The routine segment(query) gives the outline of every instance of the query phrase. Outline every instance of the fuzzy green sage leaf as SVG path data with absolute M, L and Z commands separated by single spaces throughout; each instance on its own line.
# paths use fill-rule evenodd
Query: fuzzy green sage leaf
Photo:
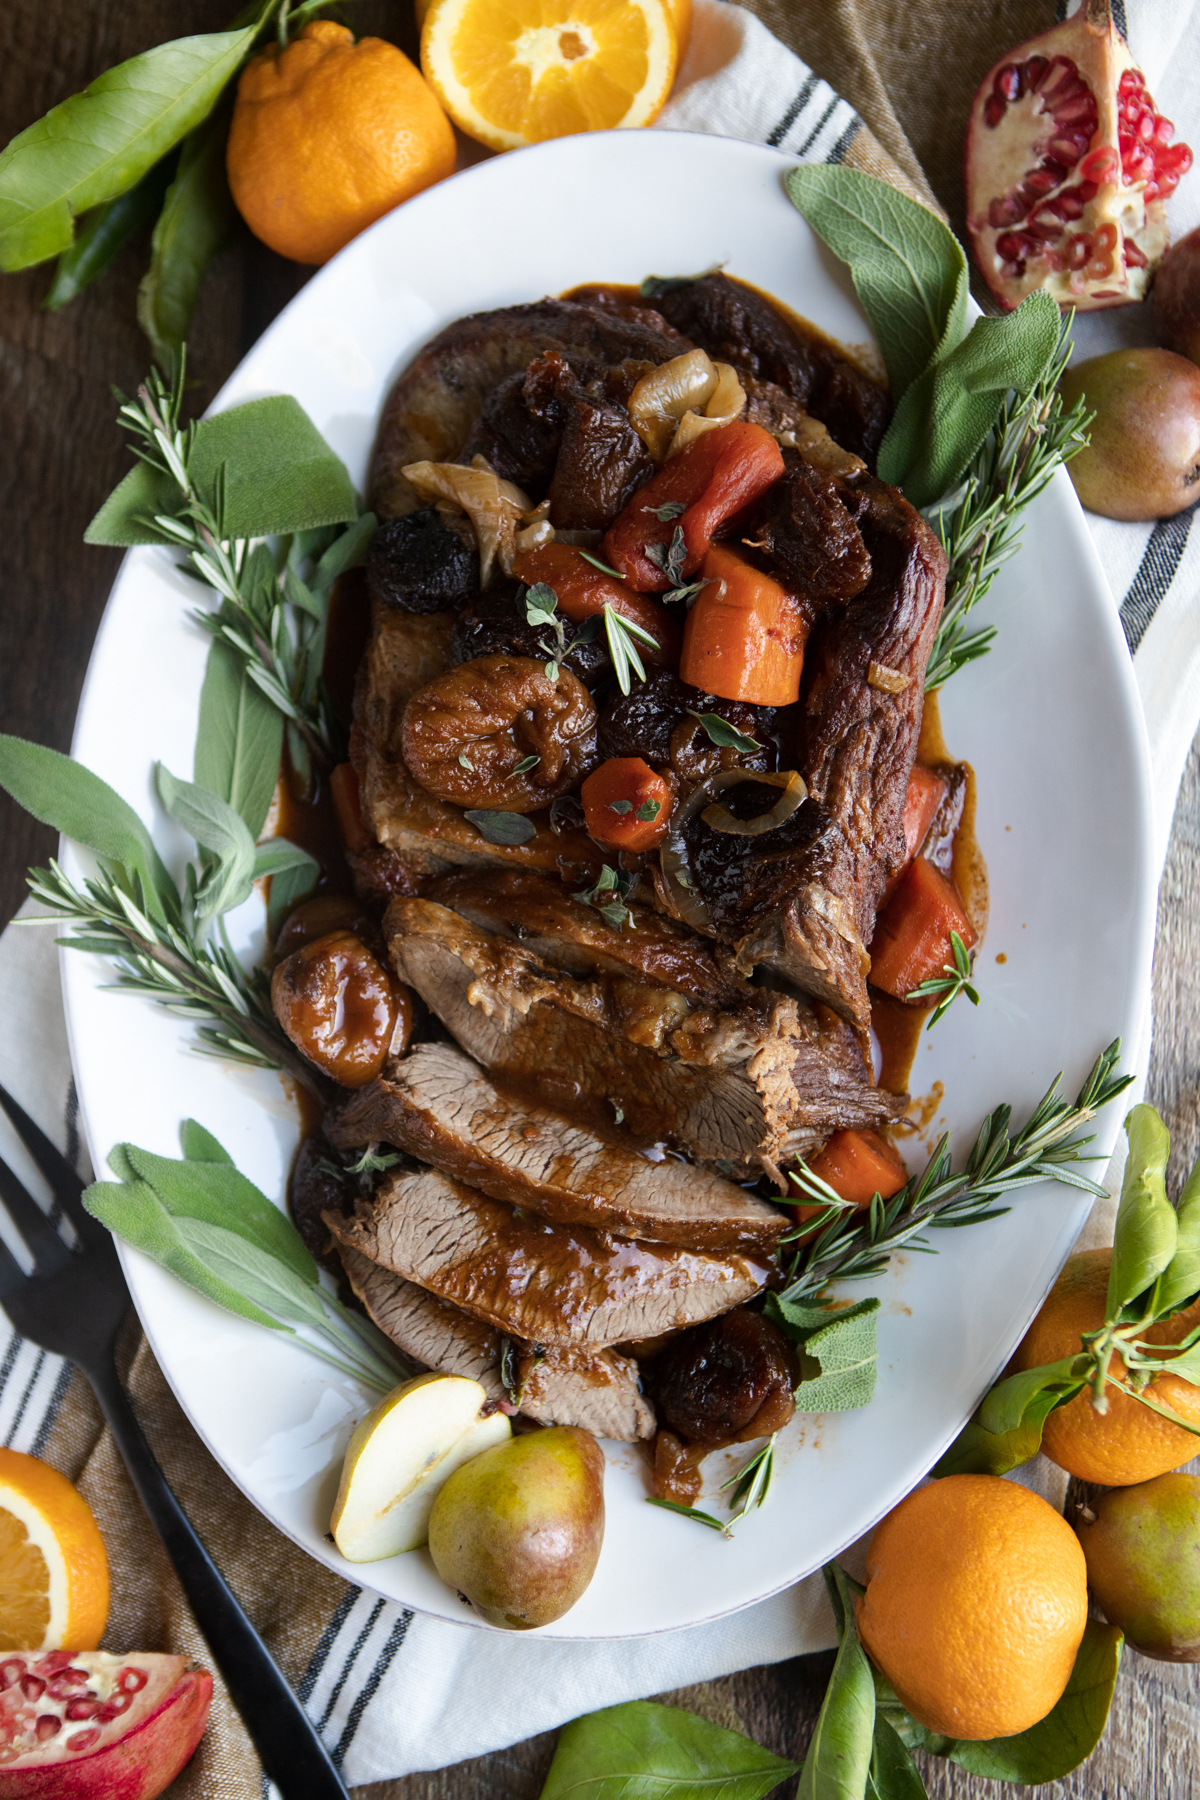
M 796 1764 L 780 1759 L 742 1735 L 713 1724 L 685 1710 L 646 1700 L 610 1707 L 576 1720 L 563 1729 L 539 1800 L 668 1800 L 761 1800 L 796 1771 Z
M 877 1297 L 869 1297 L 852 1306 L 832 1311 L 775 1295 L 768 1297 L 766 1313 L 801 1350 L 803 1374 L 795 1395 L 798 1410 L 811 1413 L 855 1410 L 870 1403 L 874 1395 L 877 1373 L 876 1318 L 881 1304 Z
M 12 140 L 0 156 L 0 270 L 13 271 L 61 254 L 72 244 L 75 217 L 128 191 L 205 117 L 255 41 L 257 23 L 242 30 L 188 37 L 162 44 L 103 73 L 82 92 L 61 103 Z
M 194 782 L 228 802 L 242 818 L 252 839 L 257 839 L 264 827 L 278 780 L 283 738 L 283 716 L 248 675 L 243 661 L 223 639 L 214 639 L 209 651 L 201 693 L 194 766 Z

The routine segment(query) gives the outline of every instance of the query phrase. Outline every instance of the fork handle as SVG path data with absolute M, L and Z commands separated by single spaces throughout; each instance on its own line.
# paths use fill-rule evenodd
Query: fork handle
M 85 1370 L 143 1505 L 163 1542 L 215 1662 L 260 1757 L 264 1769 L 285 1800 L 349 1800 L 346 1789 L 315 1728 L 182 1509 L 152 1451 L 111 1363 L 102 1370 Z

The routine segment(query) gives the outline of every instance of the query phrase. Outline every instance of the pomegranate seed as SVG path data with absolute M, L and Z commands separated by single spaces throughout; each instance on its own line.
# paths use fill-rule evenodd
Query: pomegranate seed
M 1165 147 L 1159 152 L 1156 161 L 1156 166 L 1159 171 L 1172 171 L 1181 176 L 1191 168 L 1193 160 L 1193 153 L 1188 145 L 1180 143 Z
M 990 202 L 988 212 L 988 223 L 997 230 L 1013 224 L 1023 217 L 1026 209 L 1023 201 L 1011 194 Z
M 1116 247 L 1118 235 L 1117 226 L 1110 222 L 1102 225 L 1096 230 L 1094 239 L 1097 250 L 1111 251 Z
M 100 1701 L 95 1697 L 81 1696 L 68 1701 L 64 1710 L 64 1716 L 69 1721 L 78 1721 L 90 1719 L 100 1710 Z
M 1009 232 L 998 237 L 996 241 L 996 253 L 1006 260 L 1018 260 L 1023 254 L 1025 247 L 1025 240 L 1020 234 Z
M 1014 64 L 1005 64 L 998 70 L 994 83 L 994 92 L 1008 101 L 1013 101 L 1021 96 L 1024 84 L 1022 71 Z
M 7 1689 L 17 1683 L 26 1672 L 26 1666 L 23 1660 L 19 1658 L 9 1658 L 0 1664 L 0 1689 Z
M 1082 233 L 1071 237 L 1066 253 L 1067 267 L 1073 270 L 1082 269 L 1089 260 L 1092 250 L 1092 240 L 1090 234 Z
M 52 1678 L 48 1685 L 47 1692 L 49 1697 L 55 1699 L 69 1698 L 73 1692 L 86 1683 L 88 1678 L 86 1670 L 69 1666 Z
M 1080 172 L 1086 182 L 1105 183 L 1115 177 L 1119 166 L 1119 159 L 1116 151 L 1110 146 L 1101 146 L 1085 157 L 1080 167 Z
M 1058 179 L 1049 171 L 1044 168 L 1039 168 L 1027 175 L 1022 185 L 1025 190 L 1036 196 L 1040 196 L 1051 192 L 1058 184 Z
M 1028 60 L 1024 66 L 1024 70 L 1027 89 L 1032 91 L 1038 87 L 1050 65 L 1049 60 L 1039 55 Z
M 46 1683 L 39 1678 L 30 1674 L 25 1674 L 20 1681 L 21 1690 L 25 1697 L 31 1701 L 39 1699 L 45 1691 Z
M 70 1750 L 79 1751 L 89 1749 L 100 1739 L 101 1731 L 99 1727 L 93 1727 L 75 1733 L 65 1741 L 65 1747 Z
M 1085 205 L 1094 200 L 1098 191 L 1097 182 L 1089 180 L 1084 180 L 1078 184 L 1073 191 L 1078 193 L 1080 199 Z
M 1124 245 L 1124 252 L 1127 265 L 1131 267 L 1148 267 L 1148 260 L 1136 243 L 1127 238 Z
M 1154 137 L 1155 127 L 1155 119 L 1153 113 L 1147 111 L 1142 114 L 1137 124 L 1137 136 L 1147 143 Z
M 1147 205 L 1151 202 L 1161 197 L 1165 197 L 1165 192 L 1158 181 L 1150 180 L 1146 184 L 1143 194 L 1143 199 Z
M 991 95 L 985 104 L 984 111 L 984 117 L 986 124 L 994 129 L 1002 121 L 1006 108 L 1006 104 L 1002 97 Z
M 23 1754 L 23 1750 L 9 1744 L 0 1746 L 0 1765 L 8 1764 L 16 1760 L 19 1755 Z
M 56 1736 L 61 1729 L 62 1721 L 54 1714 L 43 1714 L 36 1719 L 34 1730 L 38 1742 L 45 1742 Z
M 116 1685 L 121 1691 L 131 1693 L 138 1692 L 146 1685 L 148 1678 L 148 1672 L 136 1666 L 132 1666 L 122 1670 L 118 1676 Z
M 1033 215 L 1033 222 L 1041 225 L 1060 224 L 1068 216 L 1061 210 L 1061 195 L 1041 205 Z
M 1086 274 L 1094 279 L 1105 278 L 1113 274 L 1113 260 L 1111 256 L 1091 259 L 1086 266 Z
M 73 1653 L 59 1650 L 48 1653 L 33 1665 L 33 1673 L 43 1676 L 54 1675 L 70 1667 L 72 1663 Z M 83 1677 L 86 1672 L 79 1669 L 78 1674 Z
M 1082 143 L 1072 136 L 1059 135 L 1052 139 L 1048 147 L 1050 155 L 1068 167 L 1072 167 L 1079 161 L 1088 140 L 1086 137 Z
M 1098 113 L 1093 95 L 1086 89 L 1080 93 L 1053 107 L 1053 115 L 1058 128 L 1087 124 L 1090 131 L 1095 129 Z
M 1027 235 L 1036 241 L 1039 245 L 1057 240 L 1062 232 L 1061 222 L 1055 220 L 1047 222 L 1037 222 L 1031 221 L 1027 227 Z
M 1157 141 L 1161 146 L 1169 143 L 1173 137 L 1175 128 L 1173 122 L 1159 115 L 1155 123 L 1154 134 Z
M 103 1706 L 97 1716 L 100 1720 L 105 1721 L 124 1713 L 132 1706 L 134 1698 L 132 1694 L 118 1692 Z
M 1024 261 L 1018 262 L 1005 262 L 1001 264 L 1001 272 L 1011 279 L 1019 279 L 1025 273 L 1025 266 Z
M 1079 186 L 1063 190 L 1053 203 L 1058 217 L 1065 220 L 1076 220 L 1083 216 L 1084 202 Z

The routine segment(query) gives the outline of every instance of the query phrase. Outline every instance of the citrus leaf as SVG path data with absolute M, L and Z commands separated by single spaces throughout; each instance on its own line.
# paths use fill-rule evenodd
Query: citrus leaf
M 1169 1133 L 1155 1109 L 1142 1103 L 1131 1110 L 1124 1124 L 1129 1147 L 1116 1222 L 1106 1304 L 1106 1319 L 1113 1322 L 1124 1307 L 1144 1293 L 1169 1266 L 1176 1250 L 1178 1237 L 1176 1214 L 1166 1195 L 1165 1176 L 1170 1144 Z
M 862 1800 L 871 1768 L 876 1714 L 875 1693 L 871 1669 L 857 1637 L 853 1606 L 840 1569 L 832 1565 L 832 1577 L 839 1600 L 841 1638 L 835 1663 L 801 1773 L 795 1800 Z
M 152 222 L 159 211 L 172 174 L 172 158 L 166 157 L 152 167 L 135 187 L 86 216 L 73 244 L 59 258 L 54 277 L 44 303 L 47 310 L 58 310 L 73 300 L 102 273 L 123 247 Z
M 950 1759 L 974 1774 L 993 1780 L 1033 1786 L 1058 1780 L 1070 1773 L 1091 1754 L 1103 1735 L 1114 1692 L 1123 1642 L 1120 1630 L 1089 1618 L 1066 1690 L 1049 1715 L 1026 1731 L 1010 1737 L 971 1742 L 957 1741 L 946 1753 Z
M 789 197 L 820 238 L 848 265 L 858 295 L 879 343 L 897 402 L 933 359 L 956 349 L 965 334 L 968 279 L 965 255 L 951 231 L 932 211 L 904 195 L 887 182 L 840 165 L 811 165 L 792 170 L 784 182 Z
M 1043 1391 L 1049 1390 L 1063 1399 L 1070 1398 L 1082 1388 L 1087 1377 L 1088 1363 L 1086 1356 L 1077 1355 L 1011 1375 L 994 1386 L 981 1404 L 977 1416 L 985 1431 L 999 1435 L 1014 1431 L 1020 1427 L 1031 1405 Z
M 194 766 L 194 782 L 227 801 L 242 818 L 252 839 L 257 839 L 263 829 L 276 787 L 282 750 L 283 719 L 280 713 L 248 676 L 243 663 L 228 644 L 215 638 L 209 650 L 201 693 Z
M 796 1765 L 778 1758 L 739 1733 L 716 1726 L 685 1710 L 645 1700 L 610 1707 L 576 1720 L 563 1730 L 539 1800 L 668 1800 L 760 1800 L 796 1771 Z
M 874 1728 L 873 1752 L 866 1800 L 927 1800 L 926 1789 L 904 1743 L 882 1712 L 877 1710 Z
M 170 381 L 175 379 L 199 291 L 208 264 L 230 234 L 236 215 L 225 172 L 225 150 L 231 107 L 222 104 L 184 141 L 176 173 L 166 194 L 153 234 L 150 265 L 138 289 L 137 318 L 156 360 Z
M 62 253 L 73 243 L 75 216 L 123 194 L 206 117 L 255 40 L 257 23 L 242 30 L 193 36 L 162 44 L 103 73 L 82 92 L 61 103 L 12 140 L 0 156 L 0 269 L 14 271 Z
M 977 1414 L 969 1420 L 952 1444 L 929 1472 L 935 1478 L 964 1473 L 984 1473 L 1000 1476 L 1030 1460 L 1040 1449 L 1045 1420 L 1054 1409 L 1079 1391 L 1079 1385 L 1065 1390 L 1060 1386 L 1049 1385 L 1032 1394 L 1017 1425 L 998 1433 L 985 1429 Z
M 1176 1202 L 1177 1239 L 1175 1252 L 1169 1265 L 1159 1278 L 1154 1294 L 1153 1317 L 1163 1317 L 1187 1305 L 1200 1291 L 1200 1160 L 1198 1160 Z

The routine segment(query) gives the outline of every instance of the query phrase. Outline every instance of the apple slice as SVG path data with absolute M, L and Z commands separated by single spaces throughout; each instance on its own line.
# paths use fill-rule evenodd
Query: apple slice
M 479 1382 L 462 1377 L 431 1372 L 397 1386 L 357 1427 L 347 1448 L 331 1523 L 333 1537 L 341 1554 L 351 1562 L 371 1562 L 425 1545 L 433 1500 L 448 1476 L 469 1459 L 512 1436 L 509 1420 L 503 1413 L 481 1414 L 488 1397 Z

